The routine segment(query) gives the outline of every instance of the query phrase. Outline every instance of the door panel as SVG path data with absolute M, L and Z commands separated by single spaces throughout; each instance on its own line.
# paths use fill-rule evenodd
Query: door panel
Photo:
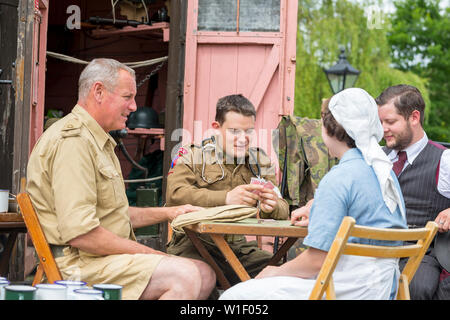
M 188 2 L 184 90 L 183 143 L 199 143 L 211 134 L 211 124 L 214 119 L 217 100 L 225 95 L 241 93 L 252 101 L 257 111 L 256 129 L 257 138 L 254 144 L 263 147 L 271 156 L 272 160 L 277 161 L 277 156 L 270 153 L 271 149 L 271 131 L 276 129 L 281 116 L 293 113 L 297 22 L 297 2 L 284 0 L 276 1 L 233 0 L 223 1 L 211 1 L 196 0 Z M 236 10 L 220 10 L 221 6 L 227 5 L 231 7 L 230 2 L 237 3 Z M 269 16 L 273 18 L 265 25 Z M 216 23 L 220 20 L 227 22 Z

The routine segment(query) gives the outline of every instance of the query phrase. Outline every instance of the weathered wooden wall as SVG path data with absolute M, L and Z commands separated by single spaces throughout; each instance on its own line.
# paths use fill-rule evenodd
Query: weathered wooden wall
M 18 193 L 21 186 L 21 178 L 25 177 L 29 146 L 29 136 L 32 70 L 33 36 L 34 12 L 34 1 L 19 0 L 21 1 L 6 0 L 1 2 L 0 31 L 1 37 L 0 42 L 2 46 L 0 58 L 2 69 L 6 68 L 2 79 L 12 79 L 13 86 L 2 86 L 2 95 L 0 95 L 0 116 L 2 120 L 0 123 L 1 137 L 2 142 L 0 155 L 2 168 L 0 172 L 0 188 L 7 188 L 13 193 Z M 8 278 L 13 281 L 23 280 L 25 271 L 26 239 L 26 234 L 19 234 L 10 267 Z
M 71 16 L 65 12 L 69 5 L 78 5 L 81 10 L 81 21 L 85 21 L 94 16 L 98 16 L 108 18 L 112 17 L 110 0 L 89 1 L 83 0 L 52 0 L 50 4 L 48 36 L 47 50 L 71 56 L 86 61 L 101 57 L 112 58 L 122 62 L 134 62 L 167 56 L 169 43 L 164 41 L 160 34 L 142 33 L 135 35 L 114 35 L 95 38 L 91 36 L 91 29 L 84 27 L 80 29 L 68 30 L 66 26 L 67 17 Z M 78 83 L 79 76 L 85 65 L 67 62 L 48 57 L 47 64 L 45 99 L 45 112 L 50 109 L 62 110 L 65 114 L 69 113 L 77 101 Z M 138 89 L 136 100 L 138 106 L 150 106 L 159 113 L 165 109 L 167 73 L 167 62 L 154 79 L 144 82 Z M 135 69 L 137 83 L 144 79 L 157 65 L 154 65 Z M 124 142 L 130 154 L 134 157 L 138 144 L 137 137 L 129 136 Z M 132 167 L 123 154 L 117 151 L 122 168 L 124 177 L 127 177 Z M 159 0 L 148 7 L 149 15 L 153 15 L 166 2 Z M 146 151 L 153 151 L 160 146 L 158 140 L 152 145 L 148 142 Z M 116 14 L 118 18 L 120 12 L 116 7 Z
M 2 72 L 0 76 L 0 80 L 11 80 L 13 84 L 0 84 L 0 162 L 2 165 L 0 172 L 0 189 L 5 189 L 12 190 L 13 183 L 12 179 L 13 163 L 15 116 L 15 94 L 14 87 L 15 65 L 17 53 L 17 29 L 11 26 L 17 26 L 18 22 L 18 10 L 19 0 L 1 0 L 0 5 L 0 68 Z

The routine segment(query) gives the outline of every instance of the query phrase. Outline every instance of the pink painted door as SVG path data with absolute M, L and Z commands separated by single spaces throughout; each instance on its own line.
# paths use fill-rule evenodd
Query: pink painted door
M 200 142 L 211 135 L 211 124 L 214 120 L 216 101 L 226 95 L 240 93 L 250 99 L 257 109 L 256 134 L 253 144 L 264 148 L 277 164 L 277 155 L 271 152 L 271 133 L 278 125 L 281 115 L 293 114 L 296 51 L 297 15 L 297 1 L 279 0 L 193 0 L 188 1 L 184 95 L 183 143 Z

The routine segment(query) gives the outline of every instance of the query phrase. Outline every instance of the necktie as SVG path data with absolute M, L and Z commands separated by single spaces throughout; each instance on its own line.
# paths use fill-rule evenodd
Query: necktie
M 405 151 L 401 151 L 399 152 L 398 153 L 398 159 L 393 165 L 393 169 L 397 177 L 398 177 L 402 170 L 407 159 L 407 155 Z

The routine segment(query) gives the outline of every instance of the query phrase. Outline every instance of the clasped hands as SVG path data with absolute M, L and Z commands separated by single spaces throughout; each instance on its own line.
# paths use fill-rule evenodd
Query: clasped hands
M 236 187 L 227 193 L 225 202 L 227 205 L 234 204 L 238 204 L 252 206 L 256 206 L 258 201 L 260 201 L 260 207 L 263 212 L 269 213 L 273 212 L 277 205 L 278 196 L 274 190 L 266 188 L 262 185 L 252 184 L 248 184 L 244 185 L 240 185 Z

